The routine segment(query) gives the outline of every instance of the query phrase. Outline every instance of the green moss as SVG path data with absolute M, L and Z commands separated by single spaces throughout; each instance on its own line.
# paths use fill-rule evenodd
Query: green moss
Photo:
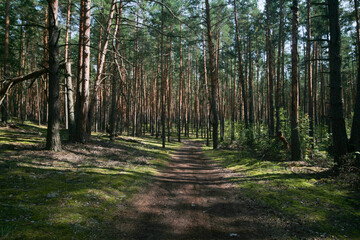
M 294 163 L 289 162 L 261 161 L 255 157 L 251 157 L 251 153 L 243 152 L 239 152 L 235 150 L 212 150 L 208 147 L 204 147 L 205 154 L 219 164 L 238 173 L 230 179 L 235 182 L 242 194 L 252 199 L 256 199 L 258 203 L 274 209 L 282 215 L 305 226 L 310 229 L 317 232 L 324 233 L 328 236 L 335 236 L 338 238 L 360 238 L 360 194 L 350 190 L 344 186 L 337 183 L 335 179 L 328 178 L 320 172 L 311 172 L 295 173 L 291 170 Z

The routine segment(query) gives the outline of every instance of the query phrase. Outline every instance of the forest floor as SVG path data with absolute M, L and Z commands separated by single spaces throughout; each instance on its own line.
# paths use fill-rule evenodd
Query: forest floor
M 46 131 L 45 127 L 28 124 L 17 124 L 12 127 L 0 127 L 0 239 L 190 239 L 360 239 L 360 197 L 359 193 L 338 183 L 336 179 L 323 175 L 324 169 L 303 163 L 269 161 L 262 159 L 253 152 L 242 149 L 224 149 L 214 150 L 204 146 L 200 140 L 184 140 L 183 144 L 174 142 L 168 143 L 166 149 L 161 148 L 161 141 L 150 136 L 142 138 L 120 137 L 113 142 L 109 142 L 106 135 L 96 134 L 92 137 L 92 141 L 84 145 L 64 142 L 63 151 L 58 153 L 43 150 Z M 65 130 L 61 138 L 66 139 Z
M 201 148 L 203 144 L 200 142 L 188 141 L 181 149 L 175 152 L 167 168 L 155 176 L 147 191 L 139 193 L 118 212 L 115 224 L 109 227 L 108 233 L 115 234 L 107 236 L 107 239 L 288 239 L 297 234 L 303 234 L 298 225 L 295 232 L 291 223 L 287 222 L 276 216 L 268 209 L 258 205 L 253 201 L 242 197 L 240 193 L 236 194 L 235 187 L 229 178 L 233 173 L 214 163 L 203 155 Z

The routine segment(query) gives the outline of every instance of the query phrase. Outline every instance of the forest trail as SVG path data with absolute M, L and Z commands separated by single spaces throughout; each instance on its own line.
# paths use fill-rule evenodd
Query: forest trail
M 111 231 L 111 239 L 274 239 L 275 235 L 284 237 L 286 230 L 279 220 L 271 217 L 261 208 L 235 194 L 235 190 L 228 176 L 230 172 L 219 166 L 214 164 L 203 155 L 200 142 L 194 142 L 188 141 L 182 148 L 175 152 L 166 169 L 156 176 L 146 191 L 138 194 L 118 213 Z

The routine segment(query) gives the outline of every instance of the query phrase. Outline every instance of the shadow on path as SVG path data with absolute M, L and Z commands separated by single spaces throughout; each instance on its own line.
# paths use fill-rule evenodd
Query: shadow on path
M 145 192 L 137 194 L 126 206 L 121 207 L 109 229 L 107 238 L 116 239 L 289 239 L 291 233 L 289 224 L 270 214 L 268 210 L 258 206 L 253 202 L 241 198 L 236 192 L 227 176 L 226 170 L 214 164 L 203 155 L 201 149 L 202 143 L 189 141 L 179 150 L 174 154 L 170 163 L 160 174 L 154 177 L 153 181 Z

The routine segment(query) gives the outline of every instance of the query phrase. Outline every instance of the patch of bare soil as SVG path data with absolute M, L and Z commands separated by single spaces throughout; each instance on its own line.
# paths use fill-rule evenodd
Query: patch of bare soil
M 241 191 L 236 190 L 230 180 L 231 173 L 223 168 L 214 164 L 201 153 L 201 143 L 188 142 L 172 156 L 172 160 L 164 171 L 155 177 L 147 190 L 134 196 L 131 201 L 119 207 L 119 211 L 114 219 L 114 224 L 104 231 L 108 233 L 107 239 L 288 239 L 302 233 L 289 222 L 277 216 L 270 210 L 260 206 L 255 202 L 241 196 Z

